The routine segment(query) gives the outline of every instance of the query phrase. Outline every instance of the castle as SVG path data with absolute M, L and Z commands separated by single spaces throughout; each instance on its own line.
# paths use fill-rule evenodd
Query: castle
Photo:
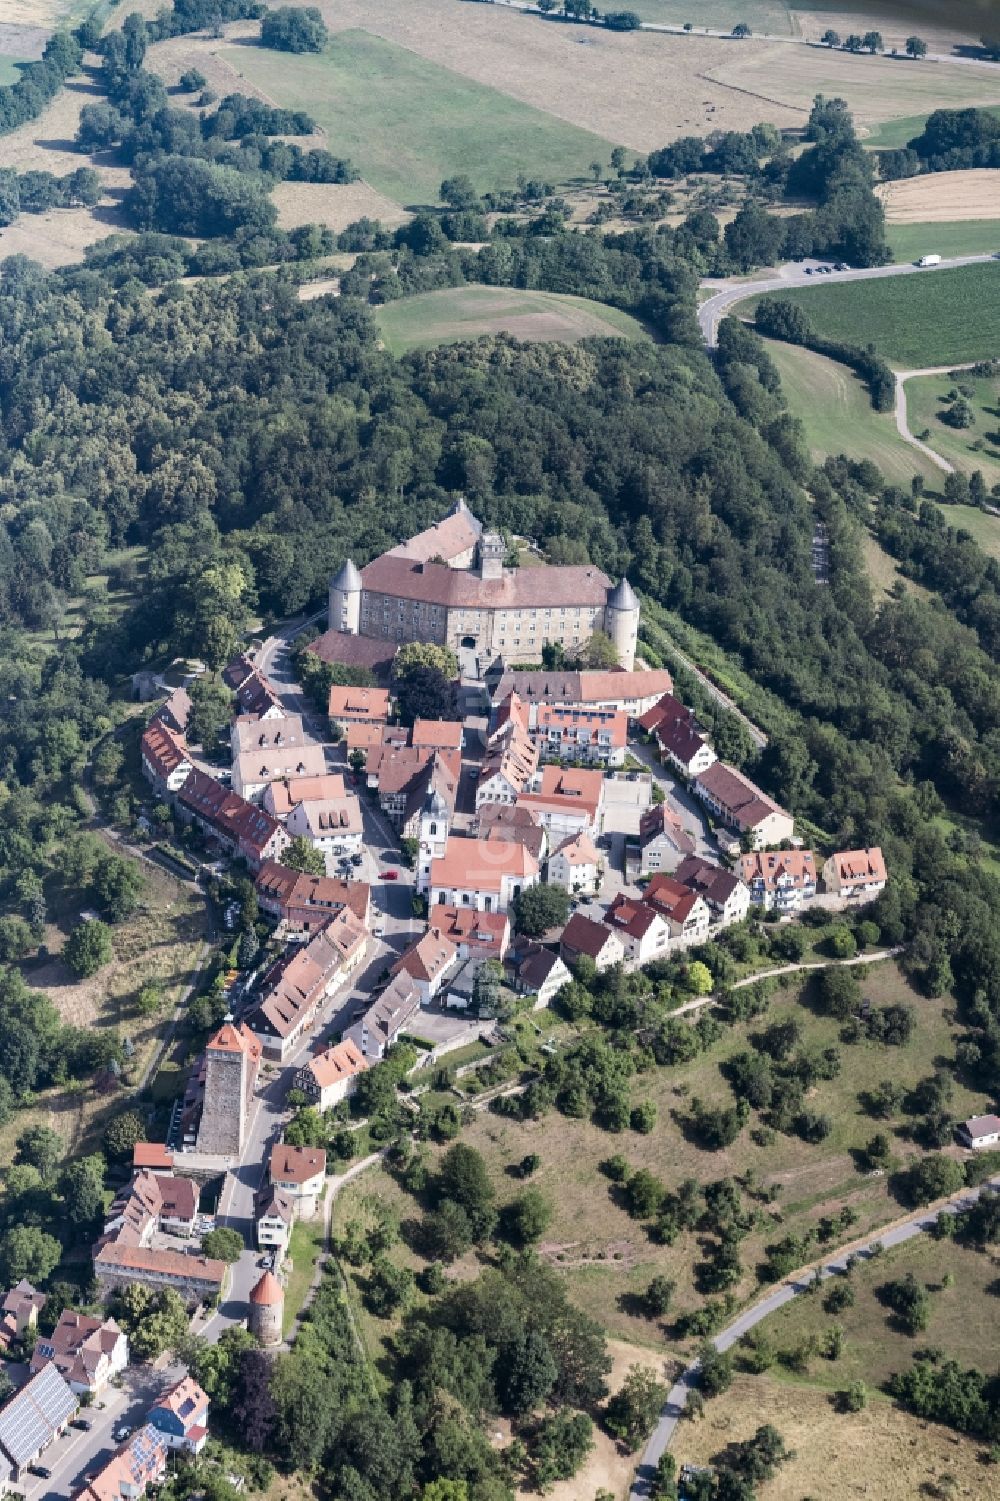
M 634 665 L 640 610 L 635 593 L 624 578 L 616 585 L 595 565 L 505 567 L 506 544 L 498 533 L 486 531 L 461 498 L 442 521 L 372 561 L 361 571 L 348 559 L 329 584 L 329 631 L 396 643 L 411 641 L 429 642 L 474 652 L 479 662 L 538 662 L 544 644 L 559 643 L 573 656 L 583 648 L 594 631 L 604 631 L 614 643 L 621 667 L 630 671 Z

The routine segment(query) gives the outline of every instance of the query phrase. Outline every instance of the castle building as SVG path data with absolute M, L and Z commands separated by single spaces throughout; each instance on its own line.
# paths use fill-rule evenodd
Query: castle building
M 263 1346 L 272 1346 L 281 1343 L 284 1303 L 284 1291 L 281 1284 L 270 1270 L 266 1270 L 249 1294 L 249 1329 Z
M 226 1022 L 207 1044 L 205 1059 L 206 1072 L 204 1104 L 196 1147 L 200 1153 L 237 1157 L 242 1148 L 261 1058 L 261 1043 L 245 1025 Z
M 583 648 L 594 631 L 603 631 L 613 640 L 622 669 L 633 669 L 641 607 L 627 579 L 615 584 L 595 565 L 505 567 L 505 542 L 498 533 L 485 531 L 461 498 L 442 521 L 372 561 L 361 571 L 348 559 L 331 581 L 329 592 L 329 630 L 396 642 L 421 641 L 474 651 L 483 663 L 501 657 L 507 662 L 538 661 L 546 643 L 560 643 L 571 655 Z

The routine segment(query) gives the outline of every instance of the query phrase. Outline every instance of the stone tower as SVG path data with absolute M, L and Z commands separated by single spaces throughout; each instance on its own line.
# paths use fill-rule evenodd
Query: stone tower
M 616 649 L 621 667 L 629 671 L 633 670 L 637 646 L 640 611 L 639 600 L 624 576 L 609 594 L 605 611 L 606 629 Z
M 506 546 L 502 536 L 495 532 L 483 532 L 479 542 L 479 571 L 482 579 L 500 579 L 503 575 L 503 564 L 506 553 Z
M 261 1056 L 260 1044 L 247 1027 L 241 1024 L 225 1023 L 207 1044 L 205 1058 L 205 1087 L 203 1108 L 197 1141 L 197 1152 L 209 1155 L 237 1157 L 242 1149 Z
M 360 629 L 362 582 L 359 572 L 352 560 L 348 559 L 331 581 L 329 588 L 328 609 L 328 626 L 331 631 L 339 631 L 357 635 Z
M 262 1276 L 249 1294 L 249 1329 L 264 1347 L 280 1344 L 282 1337 L 284 1290 L 272 1272 L 268 1269 Z

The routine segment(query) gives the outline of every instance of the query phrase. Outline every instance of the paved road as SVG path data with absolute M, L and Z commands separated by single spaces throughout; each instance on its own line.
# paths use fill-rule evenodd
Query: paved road
M 657 1462 L 670 1443 L 691 1391 L 697 1385 L 698 1363 L 693 1361 L 670 1390 L 656 1427 L 647 1444 L 632 1484 L 628 1501 L 647 1501 Z M 956 1211 L 973 1203 L 980 1197 L 981 1187 L 961 1194 L 933 1208 L 926 1208 L 865 1241 L 841 1252 L 817 1269 L 822 1280 L 845 1273 L 848 1256 L 869 1255 L 877 1242 L 888 1249 L 906 1242 L 931 1228 L 942 1213 Z M 810 1287 L 816 1268 L 802 1268 L 741 1315 L 711 1340 L 718 1351 L 726 1351 L 766 1318 Z M 983 1186 L 1000 1187 L 1000 1176 Z
M 775 273 L 748 280 L 708 279 L 701 284 L 703 288 L 718 289 L 698 307 L 698 321 L 707 345 L 711 348 L 716 347 L 719 322 L 731 307 L 745 299 L 766 292 L 779 292 L 795 288 L 916 274 L 926 274 L 973 264 L 987 263 L 995 258 L 991 253 L 943 259 L 937 266 L 923 268 L 907 263 L 855 269 L 816 276 L 815 266 L 830 263 L 813 260 L 785 264 Z M 927 251 L 934 251 L 930 243 Z
M 973 363 L 946 366 L 930 367 L 922 369 L 896 371 L 895 402 L 895 417 L 897 429 L 901 437 L 912 446 L 921 452 L 944 473 L 954 473 L 954 466 L 932 448 L 913 434 L 909 427 L 905 389 L 905 382 L 910 379 L 922 376 L 934 376 L 973 368 Z

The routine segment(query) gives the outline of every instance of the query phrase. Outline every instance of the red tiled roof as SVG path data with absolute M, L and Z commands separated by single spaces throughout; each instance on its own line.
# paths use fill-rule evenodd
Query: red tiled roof
M 318 1087 L 323 1089 L 343 1079 L 351 1077 L 367 1068 L 367 1061 L 352 1041 L 346 1040 L 311 1058 L 306 1067 L 312 1075 Z
M 223 1284 L 227 1265 L 222 1261 L 184 1253 L 139 1246 L 129 1246 L 116 1242 L 105 1244 L 95 1258 L 95 1266 L 116 1269 L 154 1272 L 158 1271 L 174 1277 Z
M 435 922 L 398 960 L 392 969 L 393 973 L 402 970 L 416 980 L 433 981 L 456 957 L 456 947 Z M 432 911 L 430 915 L 432 920 L 436 914 Z
M 361 636 L 330 629 L 312 642 L 307 649 L 325 662 L 366 669 L 380 676 L 387 675 L 398 648 L 397 642 Z
M 740 880 L 735 874 L 706 860 L 695 857 L 690 857 L 681 862 L 674 874 L 676 879 L 702 895 L 712 905 L 722 906 L 740 885 Z
M 864 884 L 887 881 L 887 874 L 884 858 L 880 847 L 873 847 L 866 849 L 835 853 L 832 857 L 842 884 Z
M 461 750 L 463 729 L 461 722 L 444 720 L 430 720 L 417 718 L 414 722 L 410 736 L 411 746 Z
M 390 698 L 387 690 L 375 687 L 364 687 L 342 686 L 334 684 L 330 688 L 328 708 L 329 716 L 334 719 L 377 719 L 383 721 L 389 717 Z
M 483 579 L 477 573 L 430 562 L 415 562 L 403 556 L 387 554 L 366 565 L 361 574 L 365 591 L 452 608 L 499 609 L 548 608 L 564 606 L 604 606 L 611 586 L 610 578 L 594 566 L 544 566 L 506 570 L 499 579 Z
M 760 881 L 767 891 L 777 890 L 779 885 L 797 887 L 816 884 L 816 867 L 812 851 L 793 849 L 769 852 L 764 851 L 744 854 L 739 858 L 739 869 L 741 878 L 748 886 Z
M 153 719 L 142 736 L 141 749 L 143 757 L 157 775 L 165 779 L 185 763 L 191 764 L 186 743 L 182 734 L 171 729 L 159 719 Z
M 272 1149 L 270 1160 L 270 1177 L 272 1182 L 294 1183 L 300 1186 L 326 1171 L 327 1153 L 318 1148 L 294 1146 L 278 1142 Z
M 752 829 L 770 815 L 776 813 L 789 817 L 782 808 L 742 773 L 720 761 L 716 762 L 696 778 L 695 785 L 704 789 L 733 819 L 744 830 Z
M 644 902 L 656 910 L 678 922 L 685 921 L 695 904 L 701 899 L 698 893 L 676 879 L 665 873 L 658 873 L 651 878 L 644 891 Z
M 503 840 L 491 841 L 450 836 L 446 843 L 444 855 L 431 861 L 430 885 L 437 888 L 499 892 L 505 877 L 524 879 L 538 875 L 538 862 L 524 845 Z
M 574 952 L 586 955 L 596 960 L 602 952 L 612 935 L 608 928 L 581 913 L 574 913 L 561 936 L 561 943 Z
M 281 1285 L 271 1271 L 267 1269 L 251 1291 L 249 1297 L 250 1303 L 259 1306 L 276 1306 L 282 1303 L 284 1298 L 284 1292 Z
M 225 1022 L 207 1044 L 207 1051 L 242 1052 L 253 1060 L 259 1060 L 261 1053 L 260 1044 L 247 1026 L 243 1023 Z
M 173 1167 L 174 1159 L 173 1155 L 163 1143 L 137 1142 L 133 1150 L 133 1167 L 138 1169 L 151 1168 L 164 1168 L 169 1169 Z
M 663 915 L 646 902 L 627 897 L 624 893 L 620 893 L 608 910 L 606 918 L 608 925 L 625 932 L 632 938 L 642 938 L 658 920 L 663 922 Z
M 485 957 L 499 956 L 509 937 L 509 921 L 506 914 L 478 912 L 471 908 L 457 907 L 439 904 L 434 906 L 432 914 L 434 923 L 454 944 L 464 943 L 477 953 Z
M 639 838 L 643 847 L 663 834 L 679 852 L 692 854 L 696 848 L 695 840 L 685 827 L 679 816 L 665 803 L 652 806 L 640 815 Z

